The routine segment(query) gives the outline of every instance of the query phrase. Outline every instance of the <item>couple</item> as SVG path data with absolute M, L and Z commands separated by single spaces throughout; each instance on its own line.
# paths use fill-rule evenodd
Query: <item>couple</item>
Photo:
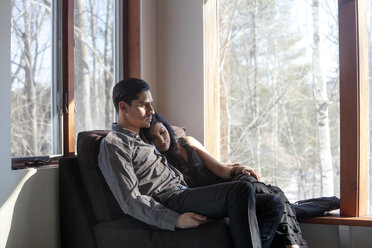
M 144 80 L 131 78 L 121 81 L 115 85 L 113 92 L 113 100 L 118 116 L 118 124 L 113 124 L 112 131 L 105 137 L 101 143 L 99 155 L 99 166 L 112 192 L 124 213 L 128 214 L 139 220 L 162 229 L 171 230 L 190 228 L 196 227 L 212 219 L 229 217 L 230 230 L 235 247 L 270 247 L 274 239 L 275 247 L 306 247 L 297 222 L 285 196 L 279 188 L 268 186 L 260 182 L 258 174 L 248 167 L 236 165 L 224 165 L 215 160 L 195 139 L 187 137 L 178 141 L 174 139 L 173 132 L 165 120 L 156 114 L 152 106 L 152 98 L 149 86 Z M 147 141 L 153 142 L 158 148 L 153 145 Z M 169 135 L 169 141 L 164 142 Z

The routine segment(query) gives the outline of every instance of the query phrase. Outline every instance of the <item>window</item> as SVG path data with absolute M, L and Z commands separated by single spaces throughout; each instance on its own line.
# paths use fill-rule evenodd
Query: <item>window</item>
M 139 76 L 139 14 L 140 10 L 139 1 L 95 0 L 12 0 L 11 65 L 12 79 L 11 106 L 12 118 L 11 129 L 13 168 L 23 168 L 26 164 L 37 165 L 50 162 L 54 163 L 58 161 L 50 158 L 62 156 L 73 156 L 75 152 L 75 143 L 77 135 L 80 131 L 95 129 L 109 129 L 113 120 L 113 107 L 111 101 L 111 92 L 114 82 L 123 77 Z M 36 159 L 36 163 L 31 162 Z
M 74 59 L 74 70 L 75 122 L 75 139 L 78 133 L 85 130 L 102 129 L 111 129 L 114 113 L 111 94 L 115 79 L 114 46 L 115 39 L 114 35 L 115 11 L 115 4 L 113 0 L 96 0 L 92 1 L 78 0 L 74 0 L 74 34 L 75 40 Z
M 53 82 L 56 82 L 56 61 L 55 54 L 56 48 L 54 22 L 56 18 L 56 5 L 51 1 L 42 1 L 12 0 L 11 41 L 11 135 L 12 142 L 11 151 L 13 157 L 42 156 L 61 153 L 60 132 L 60 117 L 58 109 L 58 90 Z
M 296 155 L 304 160 L 310 153 L 315 167 L 320 165 L 319 152 L 313 151 L 317 146 L 299 151 L 310 138 L 319 143 L 317 128 L 316 106 L 311 91 L 312 74 L 307 74 L 314 70 L 312 50 L 317 46 L 307 48 L 307 43 L 326 38 L 327 42 L 336 44 L 335 48 L 326 46 L 322 67 L 325 82 L 326 96 L 328 100 L 329 136 L 331 146 L 334 194 L 339 190 L 341 201 L 340 216 L 359 217 L 367 214 L 368 190 L 368 160 L 367 97 L 367 38 L 365 1 L 323 1 L 321 6 L 318 1 L 204 1 L 205 25 L 205 43 L 206 51 L 215 45 L 218 36 L 223 47 L 222 37 L 231 37 L 229 46 L 235 45 L 235 51 L 228 51 L 236 57 L 226 59 L 219 65 L 217 58 L 224 58 L 224 54 L 219 48 L 219 56 L 205 56 L 206 72 L 206 146 L 216 154 L 221 150 L 220 157 L 227 160 L 232 153 L 238 159 L 241 154 L 250 158 L 248 165 L 261 165 L 261 171 L 264 175 L 268 173 L 268 179 L 284 188 L 294 200 L 324 194 L 320 177 L 313 175 L 312 180 L 317 181 L 314 190 L 317 194 L 307 190 L 305 184 L 297 190 L 297 183 L 292 180 L 306 179 L 307 183 L 312 178 L 306 178 L 310 172 L 305 173 L 305 178 L 301 178 L 301 171 L 288 171 L 282 177 L 291 178 L 287 190 L 285 184 L 280 185 L 280 178 L 275 182 L 275 173 L 280 174 L 287 169 L 284 165 L 275 170 L 263 171 L 264 166 L 270 167 L 280 162 L 284 164 L 296 163 Z M 314 35 L 316 25 L 307 29 L 310 38 L 298 42 L 304 34 L 301 30 L 291 28 L 305 23 L 302 18 L 308 16 L 310 23 L 316 23 L 314 18 L 314 8 L 320 8 L 319 16 L 332 17 L 327 21 L 319 19 L 320 32 Z M 360 220 L 350 219 L 340 219 L 334 224 L 360 224 Z M 298 111 L 305 103 L 292 104 L 305 95 L 309 104 L 304 110 Z M 295 131 L 303 135 L 300 139 L 284 141 L 282 136 L 295 137 Z M 229 117 L 230 125 L 219 124 L 216 120 L 222 120 L 223 115 Z M 226 139 L 228 143 L 235 140 L 239 141 L 236 146 L 222 147 Z M 218 78 L 231 84 L 219 89 Z M 225 100 L 230 104 L 227 114 L 222 112 Z M 286 145 L 296 145 L 296 150 L 283 151 Z M 225 4 L 232 4 L 231 8 L 218 9 L 218 5 Z M 238 136 L 241 131 L 257 130 L 253 132 Z M 330 27 L 330 31 L 325 38 L 322 33 Z M 235 15 L 220 12 L 234 10 Z M 242 113 L 248 110 L 251 116 L 245 117 Z M 211 146 L 215 143 L 221 143 L 220 148 Z M 309 134 L 305 128 L 312 130 L 313 138 Z M 291 117 L 283 115 L 287 112 L 295 115 Z M 246 83 L 239 86 L 233 86 L 238 82 Z M 225 72 L 215 76 L 219 69 Z M 230 98 L 224 99 L 226 93 L 230 93 Z M 224 142 L 219 142 L 218 137 L 225 138 Z M 241 151 L 233 153 L 234 149 L 246 149 Z M 293 82 L 286 86 L 278 83 Z M 225 30 L 221 25 L 231 25 Z M 229 127 L 227 132 L 219 127 Z M 280 22 L 288 24 L 281 28 Z M 291 19 L 297 11 L 298 17 Z M 249 142 L 244 140 L 245 136 L 249 137 Z M 220 106 L 217 111 L 212 106 Z M 290 96 L 284 101 L 284 95 Z M 228 24 L 235 21 L 234 25 Z
M 339 195 L 339 105 L 337 0 L 317 1 L 240 1 L 219 0 L 219 7 L 220 125 L 220 155 L 222 160 L 231 162 L 235 161 L 258 168 L 265 182 L 280 186 L 292 202 L 299 200 L 326 195 Z

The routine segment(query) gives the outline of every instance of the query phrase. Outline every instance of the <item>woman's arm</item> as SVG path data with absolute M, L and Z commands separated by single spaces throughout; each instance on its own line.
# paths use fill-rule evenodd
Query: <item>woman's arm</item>
M 186 136 L 185 139 L 190 146 L 195 149 L 197 153 L 204 163 L 208 169 L 218 176 L 224 179 L 231 179 L 232 176 L 243 173 L 247 175 L 251 175 L 255 177 L 260 182 L 260 177 L 258 173 L 253 170 L 253 169 L 246 166 L 242 166 L 238 164 L 224 164 L 215 159 L 198 140 L 190 136 Z
M 199 141 L 194 138 L 190 136 L 185 136 L 187 137 L 184 137 L 188 144 L 194 149 L 195 149 L 197 153 L 207 168 L 215 174 L 220 177 L 224 179 L 229 179 L 231 178 L 230 173 L 231 167 L 227 166 L 224 164 L 216 160 L 205 148 Z

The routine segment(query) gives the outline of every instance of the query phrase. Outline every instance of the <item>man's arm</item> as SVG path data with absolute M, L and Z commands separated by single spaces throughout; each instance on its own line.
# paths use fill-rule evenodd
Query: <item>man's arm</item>
M 127 154 L 121 149 L 117 149 L 112 145 L 102 141 L 99 156 L 99 166 L 104 177 L 123 212 L 139 220 L 162 229 L 173 230 L 175 227 L 180 215 L 176 212 L 165 207 L 149 196 L 141 194 L 138 188 L 138 180 L 134 172 L 131 162 L 129 154 Z

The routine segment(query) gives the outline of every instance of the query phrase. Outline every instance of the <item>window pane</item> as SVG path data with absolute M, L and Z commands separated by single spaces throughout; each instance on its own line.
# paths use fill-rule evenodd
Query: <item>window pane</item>
M 220 131 L 221 135 L 220 156 L 224 162 L 237 162 L 259 169 L 264 181 L 281 187 L 291 201 L 320 196 L 339 195 L 339 104 L 337 0 L 316 1 L 292 0 L 219 0 L 220 88 Z
M 74 12 L 75 32 L 74 34 L 76 42 L 75 47 L 75 106 L 76 110 L 75 119 L 75 136 L 77 139 L 77 134 L 82 131 L 96 129 L 111 129 L 111 124 L 113 120 L 113 105 L 111 99 L 112 90 L 114 79 L 114 59 L 113 55 L 114 43 L 114 19 L 115 13 L 113 0 L 75 0 Z
M 12 157 L 39 156 L 61 153 L 60 149 L 61 145 L 59 137 L 59 117 L 55 107 L 52 108 L 52 102 L 56 100 L 56 87 L 53 86 L 53 31 L 53 12 L 52 0 L 12 0 L 11 39 L 11 145 Z

